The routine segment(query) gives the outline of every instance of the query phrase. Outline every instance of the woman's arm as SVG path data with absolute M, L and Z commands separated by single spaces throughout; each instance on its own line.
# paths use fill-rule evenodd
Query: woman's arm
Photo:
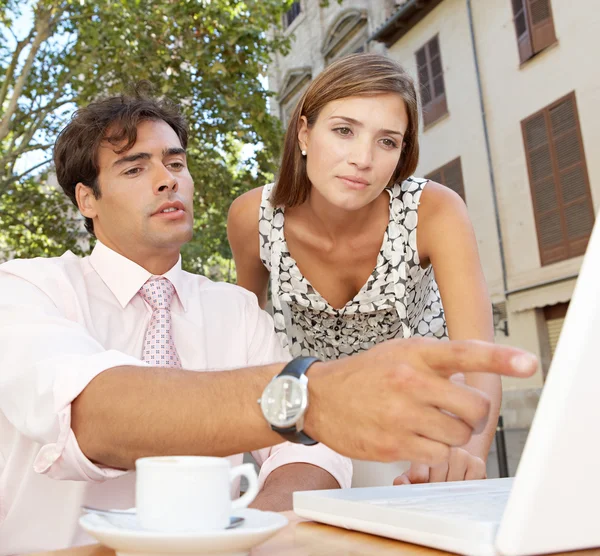
M 429 182 L 423 190 L 419 212 L 417 243 L 422 266 L 431 261 L 440 292 L 450 338 L 454 340 L 474 339 L 494 342 L 492 308 L 479 257 L 476 238 L 464 202 L 453 190 L 434 182 Z M 474 436 L 464 448 L 485 461 L 494 436 L 501 403 L 501 382 L 499 377 L 484 373 L 475 373 L 465 378 L 466 384 L 484 392 L 490 397 L 491 403 L 489 420 L 484 430 L 479 434 Z
M 263 264 L 260 258 L 259 235 L 259 214 L 262 192 L 262 186 L 245 193 L 233 201 L 228 213 L 227 234 L 236 266 L 237 278 L 237 284 L 252 292 L 257 296 L 260 307 L 264 309 L 267 302 L 267 290 L 269 278 L 269 272 Z
M 433 265 L 443 304 L 450 338 L 454 340 L 472 339 L 490 341 L 494 340 L 491 305 L 480 263 L 475 235 L 464 203 L 458 195 L 448 188 L 430 181 L 423 190 L 418 215 L 417 246 L 422 266 Z M 463 379 L 466 385 L 486 393 L 490 400 L 489 418 L 482 432 L 473 436 L 465 446 L 451 448 L 448 462 L 434 467 L 413 463 L 408 471 L 395 479 L 394 484 L 401 484 L 481 479 L 486 477 L 486 460 L 495 431 L 501 400 L 501 378 L 485 373 L 474 373 Z

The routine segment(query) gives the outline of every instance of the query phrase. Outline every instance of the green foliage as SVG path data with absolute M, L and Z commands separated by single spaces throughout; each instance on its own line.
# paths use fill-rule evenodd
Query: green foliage
M 37 172 L 48 169 L 52 143 L 74 109 L 102 96 L 121 93 L 143 78 L 151 82 L 156 92 L 181 104 L 191 126 L 189 162 L 197 188 L 195 207 L 195 239 L 183 251 L 187 269 L 207 272 L 221 264 L 227 277 L 230 256 L 225 226 L 228 205 L 239 193 L 262 184 L 272 177 L 279 154 L 282 131 L 279 122 L 268 113 L 268 92 L 260 81 L 274 52 L 288 50 L 288 40 L 275 30 L 292 1 L 272 0 L 85 0 L 38 0 L 29 2 L 0 0 L 0 224 L 0 248 L 15 256 L 55 255 L 67 248 L 82 249 L 79 220 L 66 207 L 60 195 L 44 187 L 45 177 Z M 31 7 L 30 29 L 18 33 L 14 26 L 21 13 L 28 14 Z M 242 159 L 242 144 L 254 146 L 249 159 Z M 31 152 L 36 154 L 35 163 L 23 168 L 23 160 L 31 160 Z

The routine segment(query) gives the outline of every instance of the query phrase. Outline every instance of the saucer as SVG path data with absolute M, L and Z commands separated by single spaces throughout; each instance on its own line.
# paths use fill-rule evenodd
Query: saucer
M 139 524 L 134 510 L 120 514 L 106 515 L 85 514 L 79 520 L 80 526 L 100 543 L 116 551 L 118 556 L 141 555 L 164 556 L 181 554 L 242 556 L 247 554 L 253 546 L 263 542 L 288 524 L 287 518 L 277 513 L 250 509 L 236 510 L 236 515 L 244 518 L 245 522 L 236 528 L 202 532 L 169 533 L 144 530 Z

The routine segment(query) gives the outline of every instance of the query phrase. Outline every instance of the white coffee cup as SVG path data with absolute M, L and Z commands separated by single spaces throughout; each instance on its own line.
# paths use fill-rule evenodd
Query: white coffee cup
M 249 463 L 232 468 L 226 458 L 193 456 L 166 456 L 164 457 L 147 457 L 136 460 L 136 509 L 139 522 L 144 529 L 171 533 L 191 531 L 198 532 L 223 529 L 229 525 L 233 510 L 247 507 L 254 499 L 258 492 L 258 479 L 253 465 Z M 231 481 L 243 475 L 248 479 L 248 489 L 244 495 L 237 500 L 231 501 Z

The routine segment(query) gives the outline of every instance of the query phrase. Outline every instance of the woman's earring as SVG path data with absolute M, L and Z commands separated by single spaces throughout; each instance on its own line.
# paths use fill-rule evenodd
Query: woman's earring
M 306 150 L 302 150 L 301 152 L 302 156 L 306 156 L 307 154 Z

